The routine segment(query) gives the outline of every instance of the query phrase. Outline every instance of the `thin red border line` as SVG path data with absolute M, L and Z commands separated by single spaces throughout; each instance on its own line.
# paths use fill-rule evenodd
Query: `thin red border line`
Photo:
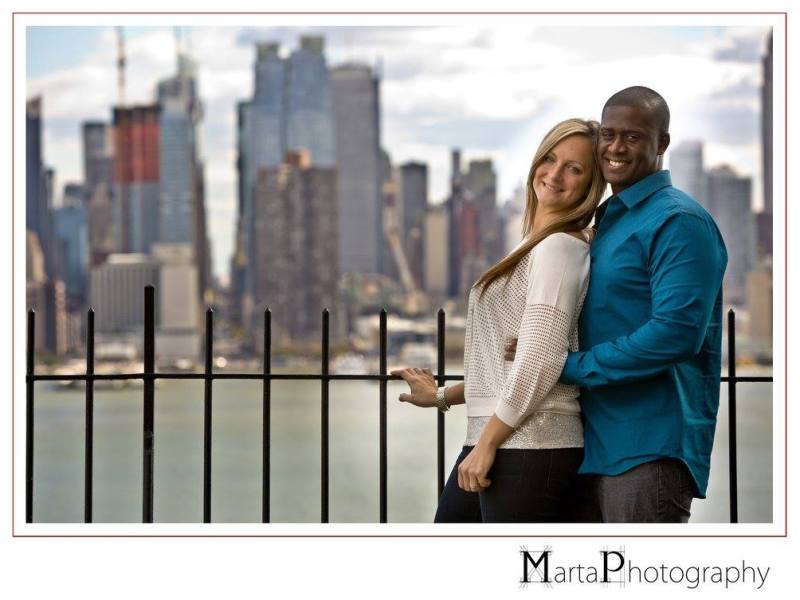
M 15 29 L 14 16 L 12 15 L 11 29 L 12 53 L 12 98 L 11 127 L 12 135 L 11 144 L 12 172 L 11 176 L 12 220 L 11 224 L 12 228 L 11 244 L 12 248 L 12 337 L 11 341 L 12 375 L 12 403 L 11 437 L 12 453 L 12 536 L 16 536 L 15 527 L 15 413 L 16 396 L 15 375 L 16 371 L 15 362 L 15 349 L 14 345 L 16 340 L 15 325 L 15 241 L 14 233 L 15 213 L 14 193 L 15 189 L 15 113 L 14 109 L 15 95 L 15 75 L 14 71 L 15 61 L 14 55 L 15 45 Z
M 14 50 L 15 15 L 210 15 L 376 15 L 580 15 L 784 15 L 784 101 L 785 120 L 784 135 L 784 181 L 784 301 L 785 323 L 788 327 L 788 135 L 786 131 L 788 124 L 788 11 L 769 12 L 504 12 L 303 12 L 149 12 L 12 12 L 12 224 L 12 533 L 12 537 L 54 538 L 59 537 L 288 537 L 310 537 L 314 538 L 355 537 L 548 537 L 627 537 L 678 538 L 686 537 L 703 538 L 788 538 L 788 385 L 784 385 L 785 399 L 784 414 L 785 454 L 784 477 L 784 534 L 706 535 L 646 535 L 642 534 L 628 535 L 617 534 L 597 535 L 560 534 L 550 535 L 428 535 L 424 534 L 392 535 L 356 535 L 276 535 L 190 534 L 176 535 L 144 534 L 140 535 L 116 534 L 61 535 L 49 534 L 17 534 L 15 529 L 14 422 L 14 376 L 15 372 L 14 349 L 14 217 L 14 186 L 15 166 L 14 143 L 15 138 L 14 119 L 14 75 L 15 71 Z M 784 332 L 784 359 L 785 377 L 788 377 L 788 335 Z
M 148 535 L 128 534 L 92 534 L 82 535 L 60 534 L 19 534 L 12 537 L 27 538 L 73 538 L 77 537 L 98 538 L 173 538 L 177 537 L 198 538 L 354 538 L 503 538 L 608 538 L 613 537 L 620 538 L 692 538 L 696 537 L 711 538 L 782 538 L 787 536 L 779 534 L 762 535 L 752 534 L 727 535 L 723 534 L 718 534 L 703 536 L 683 534 L 679 535 L 659 534 L 655 535 L 641 534 L 557 534 L 553 535 L 543 534 L 431 534 L 362 534 L 358 535 L 344 534 L 207 534 L 152 534 Z
M 461 15 L 497 15 L 501 16 L 508 15 L 608 15 L 614 16 L 623 15 L 774 15 L 787 14 L 782 11 L 750 11 L 728 12 L 717 11 L 709 12 L 679 12 L 675 11 L 631 12 L 624 11 L 608 12 L 558 12 L 536 11 L 516 11 L 502 12 L 480 11 L 464 12 L 442 11 L 419 12 L 407 11 L 389 11 L 385 12 L 369 11 L 322 11 L 318 12 L 302 11 L 253 11 L 231 12 L 212 11 L 196 12 L 175 11 L 149 12 L 132 11 L 120 12 L 54 12 L 20 11 L 11 13 L 14 15 L 184 15 L 273 15 L 302 16 L 321 15 L 325 16 L 338 15 L 366 15 L 411 16 L 442 15 L 446 16 Z
M 784 174 L 784 284 L 784 298 L 785 302 L 784 309 L 785 316 L 784 337 L 784 345 L 785 349 L 784 362 L 785 373 L 784 377 L 785 407 L 784 411 L 785 419 L 785 463 L 784 468 L 785 474 L 784 478 L 785 494 L 785 520 L 784 535 L 788 535 L 788 464 L 789 460 L 788 447 L 789 442 L 788 431 L 789 414 L 788 393 L 788 122 L 789 118 L 788 111 L 788 31 L 788 10 L 784 15 L 784 109 L 785 113 L 784 130 L 784 159 L 785 163 Z

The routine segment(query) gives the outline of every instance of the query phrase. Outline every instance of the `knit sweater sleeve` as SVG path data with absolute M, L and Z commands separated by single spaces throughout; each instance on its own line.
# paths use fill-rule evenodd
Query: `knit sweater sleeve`
M 497 417 L 509 426 L 516 428 L 526 417 L 534 412 L 558 381 L 569 351 L 569 335 L 577 307 L 588 281 L 589 261 L 589 246 L 565 233 L 550 235 L 538 244 L 531 258 L 525 308 L 518 335 L 516 355 L 495 411 Z

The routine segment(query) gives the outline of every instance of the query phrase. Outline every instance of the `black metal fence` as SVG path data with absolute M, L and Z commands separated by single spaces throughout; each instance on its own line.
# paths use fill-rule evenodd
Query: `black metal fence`
M 35 312 L 29 309 L 27 319 L 26 373 L 26 523 L 33 523 L 34 405 L 34 383 L 38 381 L 85 381 L 85 459 L 84 522 L 92 523 L 94 387 L 94 381 L 141 379 L 143 383 L 143 489 L 142 523 L 153 523 L 154 397 L 155 379 L 200 379 L 204 381 L 204 424 L 203 522 L 211 523 L 211 472 L 213 381 L 222 379 L 257 380 L 262 381 L 262 522 L 270 523 L 271 382 L 275 380 L 320 380 L 321 389 L 321 523 L 329 522 L 329 385 L 332 380 L 379 381 L 379 511 L 381 524 L 387 522 L 387 382 L 398 377 L 387 374 L 387 311 L 381 310 L 379 322 L 379 373 L 358 375 L 330 374 L 329 311 L 323 310 L 322 318 L 321 370 L 319 374 L 273 374 L 271 370 L 271 311 L 264 312 L 263 368 L 261 373 L 214 373 L 213 368 L 213 311 L 208 307 L 205 322 L 204 373 L 164 373 L 155 371 L 155 325 L 154 287 L 148 284 L 145 288 L 144 321 L 144 360 L 142 373 L 94 374 L 94 311 L 90 308 L 87 316 L 86 375 L 36 375 L 34 362 Z M 728 375 L 720 378 L 728 384 L 729 420 L 730 518 L 732 523 L 738 522 L 736 409 L 736 387 L 738 383 L 755 382 L 773 382 L 773 377 L 736 377 L 735 313 L 731 308 L 728 313 Z M 447 381 L 463 380 L 461 375 L 445 375 L 445 311 L 440 309 L 437 315 L 437 383 L 441 386 Z M 444 414 L 437 411 L 437 488 L 440 495 L 445 482 Z

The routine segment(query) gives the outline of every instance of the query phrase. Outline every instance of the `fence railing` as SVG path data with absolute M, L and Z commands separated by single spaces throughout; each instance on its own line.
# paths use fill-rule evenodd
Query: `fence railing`
M 35 311 L 29 309 L 27 317 L 26 376 L 26 523 L 33 523 L 34 477 L 34 383 L 38 381 L 85 381 L 84 523 L 92 523 L 94 407 L 94 382 L 102 380 L 125 380 L 138 379 L 143 381 L 143 434 L 142 523 L 153 523 L 154 399 L 155 379 L 191 379 L 204 380 L 203 456 L 203 523 L 211 523 L 211 483 L 213 380 L 260 380 L 262 384 L 262 522 L 270 523 L 271 382 L 275 380 L 319 380 L 321 387 L 321 478 L 320 519 L 323 524 L 329 522 L 329 385 L 332 380 L 379 381 L 379 517 L 381 523 L 387 523 L 387 381 L 401 378 L 387 374 L 387 311 L 381 310 L 379 320 L 379 374 L 330 374 L 330 330 L 328 309 L 322 312 L 321 368 L 319 374 L 273 374 L 271 368 L 272 356 L 271 311 L 264 311 L 263 368 L 261 373 L 217 373 L 213 371 L 213 310 L 206 309 L 205 330 L 204 373 L 168 373 L 155 371 L 155 322 L 154 287 L 148 284 L 144 291 L 144 349 L 143 373 L 96 374 L 94 370 L 95 356 L 94 310 L 89 309 L 87 314 L 86 371 L 85 375 L 35 374 Z M 738 522 L 737 445 L 736 428 L 736 387 L 738 383 L 773 382 L 772 376 L 736 376 L 735 314 L 732 308 L 728 313 L 728 374 L 720 379 L 728 383 L 729 437 L 730 523 Z M 446 382 L 464 380 L 462 375 L 445 375 L 445 311 L 440 309 L 437 315 L 437 372 L 435 376 L 439 387 Z M 437 411 L 437 492 L 441 494 L 445 481 L 444 413 Z

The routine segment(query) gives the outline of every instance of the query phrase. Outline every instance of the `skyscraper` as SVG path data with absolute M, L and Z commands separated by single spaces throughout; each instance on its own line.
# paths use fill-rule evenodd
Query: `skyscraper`
M 446 297 L 448 280 L 447 275 L 448 241 L 447 214 L 444 206 L 429 207 L 425 215 L 424 238 L 425 251 L 424 288 L 427 293 L 435 297 L 436 301 L 440 302 Z
M 202 299 L 210 279 L 210 270 L 206 229 L 203 169 L 199 154 L 198 127 L 202 114 L 202 106 L 198 93 L 196 77 L 196 65 L 188 56 L 179 51 L 177 55 L 177 75 L 159 82 L 157 88 L 157 99 L 161 108 L 159 134 L 160 181 L 158 210 L 159 242 L 166 243 L 191 244 L 193 251 L 193 261 L 198 269 L 198 299 Z
M 301 36 L 300 47 L 291 53 L 288 62 L 286 92 L 286 151 L 308 149 L 312 164 L 324 167 L 336 167 L 336 147 L 329 75 L 324 54 L 324 39 L 319 36 Z
M 26 308 L 37 312 L 34 342 L 36 349 L 47 348 L 47 328 L 46 299 L 45 295 L 46 291 L 47 277 L 45 272 L 44 255 L 36 233 L 30 229 L 26 229 Z
M 417 162 L 408 162 L 401 165 L 399 169 L 398 201 L 403 247 L 411 272 L 416 284 L 421 288 L 424 283 L 424 223 L 425 215 L 428 205 L 428 170 L 426 164 Z
M 159 82 L 157 88 L 157 100 L 160 106 L 159 139 L 159 169 L 160 183 L 158 209 L 158 241 L 170 243 L 190 243 L 193 238 L 194 170 L 196 166 L 196 133 L 195 128 L 200 112 L 195 93 L 194 66 L 186 56 L 178 55 L 178 75 Z
M 504 230 L 501 218 L 497 208 L 496 193 L 496 175 L 491 158 L 480 160 L 471 160 L 468 165 L 468 169 L 464 176 L 464 187 L 468 190 L 479 209 L 478 249 L 477 253 L 485 264 L 490 265 L 496 262 L 503 256 L 504 244 L 503 238 Z
M 451 149 L 451 162 L 450 193 L 446 202 L 448 218 L 448 230 L 450 234 L 448 241 L 448 296 L 453 297 L 461 297 L 461 246 L 459 220 L 464 193 L 461 169 L 461 149 Z
M 253 99 L 241 105 L 243 124 L 253 134 L 245 137 L 245 156 L 249 159 L 247 165 L 248 177 L 253 180 L 257 169 L 262 166 L 275 166 L 282 161 L 286 148 L 285 108 L 286 104 L 287 64 L 279 55 L 279 46 L 275 43 L 256 44 L 255 82 Z
M 107 122 L 96 121 L 87 121 L 82 123 L 83 162 L 84 174 L 84 184 L 90 197 L 99 185 L 104 185 L 108 188 L 112 187 L 113 161 L 113 150 L 112 145 L 113 131 Z
M 706 175 L 704 171 L 703 146 L 702 142 L 695 140 L 686 140 L 669 150 L 669 168 L 673 185 L 691 196 L 708 210 Z
M 400 217 L 401 229 L 403 237 L 407 238 L 412 229 L 420 227 L 423 217 L 428 205 L 428 169 L 425 163 L 410 161 L 400 165 L 399 170 L 398 184 L 399 204 L 398 210 Z
M 89 236 L 86 209 L 81 202 L 72 202 L 54 209 L 54 235 L 53 239 L 55 254 L 56 271 L 65 284 L 65 289 L 69 306 L 76 308 L 81 307 L 87 299 L 89 256 Z
M 44 252 L 45 262 L 45 267 L 49 278 L 53 279 L 57 276 L 55 268 L 55 258 L 53 244 L 53 212 L 55 193 L 55 173 L 54 169 L 44 166 L 43 171 L 41 193 L 39 201 L 40 203 L 40 218 L 39 227 L 40 243 Z
M 259 171 L 254 201 L 254 228 L 256 237 L 254 262 L 255 284 L 254 314 L 261 314 L 266 307 L 271 308 L 275 335 L 287 339 L 302 339 L 319 336 L 320 313 L 324 307 L 333 312 L 336 306 L 338 277 L 338 233 L 337 229 L 336 172 L 333 168 L 312 166 L 308 151 L 287 152 L 286 162 L 276 167 L 264 167 Z
M 381 222 L 379 230 L 379 244 L 381 248 L 381 258 L 380 273 L 395 281 L 399 278 L 399 274 L 386 232 L 384 230 L 384 224 L 389 213 L 396 210 L 397 194 L 396 170 L 392 167 L 391 158 L 386 150 L 381 147 L 379 162 L 381 204 L 380 213 Z
M 773 106 L 773 35 L 771 30 L 766 47 L 766 52 L 762 60 L 762 67 L 763 79 L 761 91 L 762 110 L 761 115 L 762 141 L 762 155 L 764 195 L 764 212 L 771 215 L 773 211 L 772 176 L 772 154 L 773 132 L 772 124 Z
M 237 127 L 239 215 L 237 234 L 238 262 L 242 271 L 240 277 L 241 281 L 240 302 L 251 302 L 254 276 L 252 261 L 254 252 L 253 239 L 253 197 L 258 168 L 280 165 L 285 152 L 285 137 L 284 114 L 286 79 L 286 63 L 279 55 L 279 46 L 275 43 L 256 44 L 256 61 L 254 67 L 255 82 L 253 99 L 239 103 L 237 107 Z
M 117 244 L 114 231 L 113 172 L 113 128 L 107 123 L 96 121 L 87 121 L 82 124 L 83 161 L 84 171 L 84 185 L 87 202 L 87 213 L 89 237 L 89 256 L 91 266 L 100 264 L 106 260 L 107 256 L 115 251 Z
M 43 173 L 42 156 L 41 113 L 41 96 L 27 100 L 26 107 L 26 228 L 40 236 L 41 223 L 43 218 L 42 211 L 42 181 Z
M 51 211 L 52 207 L 51 203 L 52 195 L 48 188 L 47 173 L 43 163 L 42 132 L 42 100 L 40 96 L 27 100 L 26 107 L 26 229 L 36 234 L 43 253 L 45 270 L 49 276 L 53 273 L 51 241 L 52 234 Z
M 470 288 L 480 276 L 489 266 L 487 258 L 481 251 L 481 207 L 468 191 L 461 202 L 458 213 L 458 228 L 457 232 L 459 245 L 460 268 L 459 277 L 459 286 L 455 297 L 460 300 L 466 300 Z
M 332 68 L 330 74 L 332 105 L 335 127 L 338 186 L 340 243 L 339 248 L 339 269 L 341 273 L 350 272 L 375 273 L 380 271 L 383 247 L 381 214 L 380 127 L 379 77 L 366 65 L 349 63 Z
M 114 137 L 114 226 L 118 252 L 147 253 L 158 235 L 158 213 L 160 170 L 160 107 L 156 104 L 130 107 L 115 107 L 113 111 Z
M 470 161 L 466 173 L 461 170 L 461 149 L 452 149 L 451 154 L 451 194 L 446 202 L 450 233 L 449 246 L 449 295 L 460 300 L 464 299 L 469 288 L 491 263 L 499 259 L 504 252 L 504 236 L 502 220 L 497 212 L 496 199 L 496 177 L 491 159 Z
M 36 316 L 34 344 L 37 352 L 61 354 L 67 350 L 67 324 L 65 287 L 62 280 L 48 277 L 45 271 L 45 258 L 36 233 L 27 229 L 26 236 L 26 308 L 35 310 Z
M 772 126 L 773 112 L 773 36 L 771 30 L 767 42 L 766 52 L 762 60 L 762 67 L 763 79 L 761 91 L 761 134 L 763 193 L 764 203 L 762 211 L 757 217 L 758 223 L 758 247 L 760 256 L 772 255 L 773 238 L 772 234 L 773 220 L 773 159 L 773 130 Z
M 708 190 L 708 209 L 718 226 L 725 242 L 728 254 L 728 262 L 724 282 L 725 303 L 742 304 L 745 300 L 745 291 L 746 275 L 753 267 L 755 260 L 755 229 L 754 214 L 751 207 L 751 178 L 739 176 L 731 167 L 725 165 L 714 168 L 707 172 Z

